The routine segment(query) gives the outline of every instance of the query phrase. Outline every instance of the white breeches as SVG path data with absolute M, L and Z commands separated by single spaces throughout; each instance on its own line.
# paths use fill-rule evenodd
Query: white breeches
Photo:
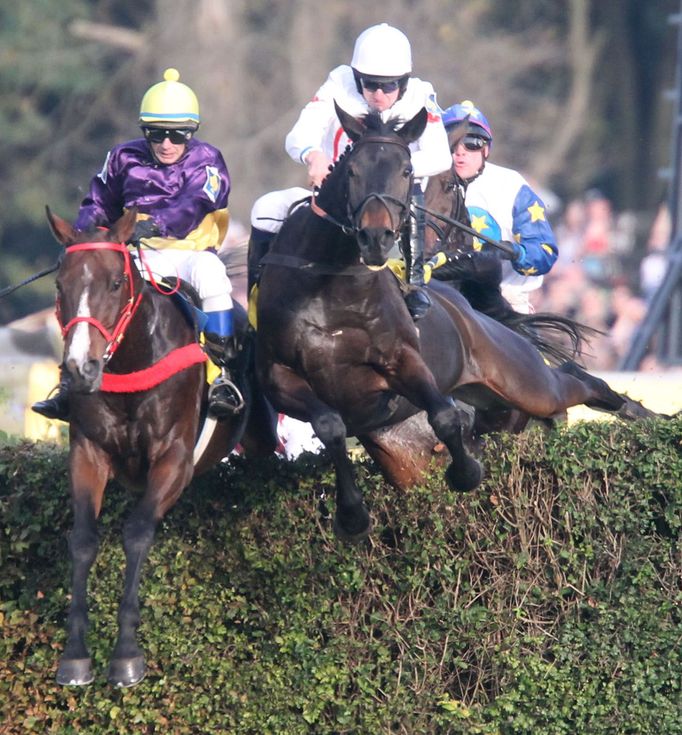
M 263 231 L 274 233 L 279 232 L 283 220 L 288 216 L 291 205 L 296 202 L 311 196 L 313 191 L 300 187 L 293 187 L 287 189 L 268 192 L 257 199 L 251 210 L 251 225 Z M 424 188 L 428 178 L 417 181 Z
M 202 303 L 202 309 L 207 312 L 227 310 L 234 306 L 231 296 L 232 286 L 225 270 L 225 266 L 215 253 L 208 251 L 197 251 L 166 248 L 159 250 L 142 249 L 142 258 L 155 277 L 177 277 L 190 283 L 199 295 Z M 149 278 L 146 268 L 141 266 L 141 271 L 148 280 Z M 137 260 L 137 253 L 133 254 Z
M 274 233 L 279 232 L 283 220 L 287 217 L 291 205 L 297 201 L 311 196 L 313 191 L 300 187 L 295 187 L 287 189 L 273 191 L 263 195 L 256 200 L 251 211 L 251 225 L 263 231 Z
M 532 305 L 529 298 L 530 292 L 526 290 L 522 290 L 512 285 L 505 285 L 504 282 L 501 286 L 501 291 L 502 295 L 510 304 L 515 311 L 524 314 L 530 314 L 534 312 Z

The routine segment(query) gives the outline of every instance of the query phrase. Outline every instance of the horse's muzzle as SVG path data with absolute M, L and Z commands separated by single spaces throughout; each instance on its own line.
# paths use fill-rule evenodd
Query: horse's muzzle
M 395 244 L 395 234 L 391 229 L 366 227 L 361 229 L 357 234 L 357 240 L 362 260 L 366 265 L 376 266 L 380 266 L 384 265 L 388 257 L 390 251 Z
M 81 365 L 77 364 L 75 360 L 67 360 L 65 364 L 65 368 L 69 376 L 69 389 L 80 393 L 92 393 L 98 390 L 101 386 L 103 374 L 103 361 L 96 359 L 90 359 Z

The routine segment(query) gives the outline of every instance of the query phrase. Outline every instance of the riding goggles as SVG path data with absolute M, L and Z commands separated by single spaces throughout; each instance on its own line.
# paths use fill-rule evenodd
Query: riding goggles
M 473 135 L 466 135 L 461 141 L 466 150 L 471 151 L 480 151 L 489 142 L 484 138 L 479 136 Z
M 162 143 L 167 137 L 172 144 L 178 145 L 186 143 L 190 140 L 193 134 L 193 130 L 183 129 L 143 128 L 143 132 L 146 139 L 150 142 L 156 144 Z
M 400 86 L 400 80 L 380 81 L 372 80 L 361 78 L 361 84 L 363 88 L 371 92 L 377 92 L 375 91 L 380 90 L 387 94 L 393 93 L 398 90 Z

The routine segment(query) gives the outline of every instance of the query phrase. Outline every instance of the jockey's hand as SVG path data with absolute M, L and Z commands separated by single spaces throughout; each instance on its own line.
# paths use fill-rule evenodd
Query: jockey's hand
M 433 269 L 432 273 L 433 277 L 439 280 L 450 280 L 459 278 L 470 271 L 472 267 L 473 251 L 457 249 L 446 253 L 442 252 L 437 255 L 445 257 L 438 258 L 441 262 L 432 267 Z
M 135 229 L 131 239 L 132 242 L 137 242 L 141 239 L 146 239 L 161 235 L 157 225 L 152 218 L 149 218 L 136 221 Z
M 501 240 L 500 244 L 504 246 L 514 253 L 499 249 L 499 254 L 502 259 L 514 262 L 519 259 L 520 255 L 525 252 L 525 249 L 517 243 L 511 241 Z
M 328 174 L 333 162 L 327 156 L 323 151 L 317 150 L 312 150 L 307 155 L 305 160 L 308 171 L 309 182 L 311 186 L 320 186 Z
M 433 277 L 442 280 L 463 280 L 476 282 L 482 285 L 497 288 L 501 282 L 502 274 L 502 262 L 497 252 L 491 249 L 479 251 L 458 249 L 458 250 L 446 253 L 448 261 L 443 265 L 434 270 Z
M 502 254 L 503 258 L 511 260 L 514 270 L 525 275 L 532 275 L 537 273 L 534 265 L 528 257 L 526 249 L 523 245 L 515 242 L 511 242 L 503 241 L 514 250 L 513 255 Z

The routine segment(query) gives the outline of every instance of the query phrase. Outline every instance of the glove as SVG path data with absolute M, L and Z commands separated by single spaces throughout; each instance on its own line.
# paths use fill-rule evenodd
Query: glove
M 161 234 L 157 225 L 152 218 L 149 218 L 136 221 L 135 229 L 131 239 L 132 242 L 139 242 L 140 239 L 152 238 Z
M 513 262 L 517 260 L 525 250 L 522 246 L 515 242 L 503 240 L 499 243 L 514 252 L 508 252 L 502 249 L 498 250 L 499 257 L 505 260 L 509 260 Z
M 464 280 L 473 281 L 492 288 L 498 287 L 502 277 L 501 261 L 496 252 L 491 250 L 476 251 L 470 250 L 458 250 L 447 254 L 447 262 L 442 266 L 435 269 L 433 277 L 440 280 Z
M 441 251 L 434 256 L 425 266 L 425 272 L 428 265 L 432 275 L 435 279 L 442 280 L 451 280 L 460 278 L 471 271 L 473 259 L 473 251 L 456 250 L 446 253 Z

